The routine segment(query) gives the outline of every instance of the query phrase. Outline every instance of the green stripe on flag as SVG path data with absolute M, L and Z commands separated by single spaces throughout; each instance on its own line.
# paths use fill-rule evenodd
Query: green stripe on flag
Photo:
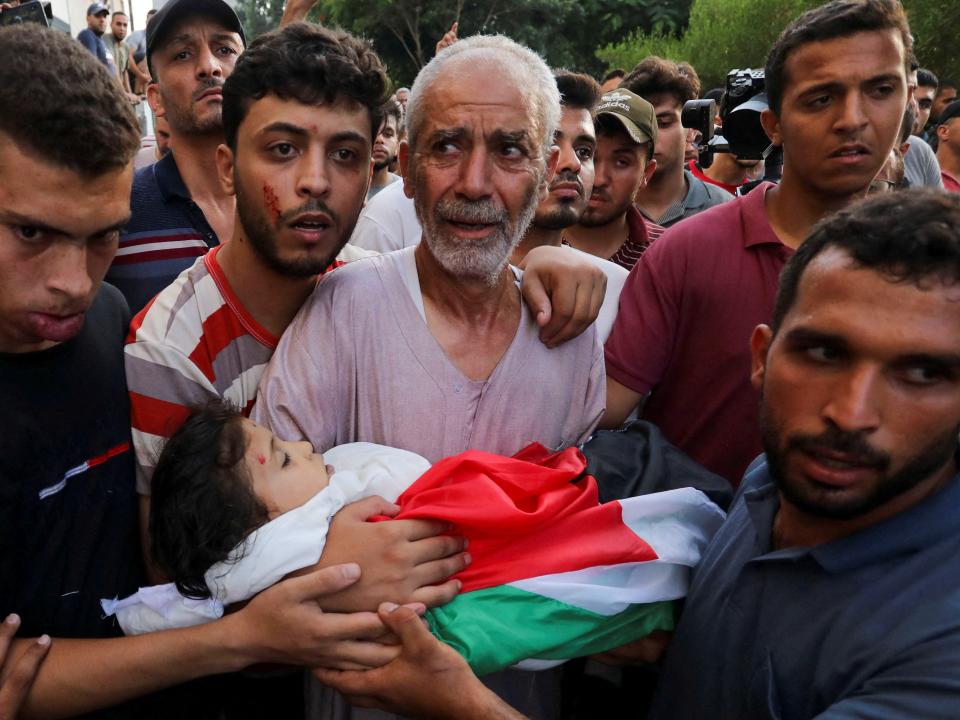
M 494 672 L 528 658 L 560 660 L 589 655 L 618 647 L 643 637 L 655 630 L 672 630 L 674 626 L 674 608 L 672 600 L 630 606 L 621 613 L 609 616 L 599 614 L 508 585 L 502 585 L 459 595 L 447 605 L 428 611 L 427 617 L 434 635 L 464 656 L 478 676 Z

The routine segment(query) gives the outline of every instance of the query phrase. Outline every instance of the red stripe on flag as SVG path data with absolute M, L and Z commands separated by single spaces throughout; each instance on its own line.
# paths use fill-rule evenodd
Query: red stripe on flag
M 598 491 L 594 477 L 581 476 L 587 466 L 582 454 L 575 448 L 552 454 L 540 445 L 531 445 L 512 459 L 473 450 L 438 462 L 401 495 L 397 502 L 402 508 L 396 519 L 429 518 L 452 522 L 455 534 L 463 534 L 469 541 L 469 552 L 473 558 L 471 566 L 458 575 L 465 592 L 505 584 L 516 580 L 598 566 L 658 559 L 654 550 L 622 522 L 620 503 L 598 504 Z

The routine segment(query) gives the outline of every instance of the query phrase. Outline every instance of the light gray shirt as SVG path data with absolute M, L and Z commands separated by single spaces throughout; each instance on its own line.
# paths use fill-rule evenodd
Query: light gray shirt
M 448 358 L 425 323 L 413 247 L 401 251 L 360 261 L 326 275 L 286 332 L 262 379 L 252 417 L 286 440 L 309 439 L 319 451 L 351 441 L 374 442 L 415 452 L 433 462 L 472 448 L 510 456 L 535 440 L 551 449 L 582 443 L 592 431 L 605 407 L 605 376 L 602 350 L 593 327 L 557 349 L 548 349 L 539 341 L 537 325 L 522 302 L 518 333 L 487 380 L 469 380 Z
M 943 189 L 943 184 L 939 164 L 935 153 L 923 139 L 916 136 L 910 136 L 907 141 L 909 148 L 904 156 L 905 178 L 908 182 L 910 187 L 933 187 Z

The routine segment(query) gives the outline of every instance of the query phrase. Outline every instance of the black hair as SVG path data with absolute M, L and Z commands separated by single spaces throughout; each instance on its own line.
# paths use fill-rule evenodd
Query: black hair
M 553 73 L 560 93 L 562 106 L 578 109 L 592 110 L 600 99 L 601 93 L 600 84 L 589 75 L 563 70 L 559 70 Z
M 216 563 L 226 561 L 234 549 L 255 529 L 268 521 L 268 510 L 255 494 L 244 460 L 247 445 L 242 424 L 242 415 L 238 409 L 219 399 L 196 409 L 169 440 L 161 453 L 152 479 L 150 513 L 148 529 L 151 555 L 159 568 L 172 580 L 183 595 L 200 599 L 210 597 L 211 591 L 204 578 L 206 571 Z
M 614 68 L 605 74 L 601 79 L 600 84 L 606 83 L 608 81 L 615 78 L 623 78 L 626 73 L 622 68 Z
M 688 63 L 678 63 L 655 56 L 649 56 L 636 65 L 624 79 L 620 86 L 647 100 L 652 95 L 665 93 L 672 94 L 680 105 L 699 96 L 701 88 L 700 80 L 694 68 Z
M 130 104 L 125 98 L 119 85 L 100 62 L 78 42 L 62 32 L 29 23 L 0 28 L 0 130 L 25 151 L 51 164 L 69 169 L 88 179 L 128 166 L 141 145 L 139 126 Z
M 768 55 L 765 70 L 765 83 L 770 109 L 779 116 L 785 88 L 789 81 L 786 70 L 786 64 L 791 54 L 801 47 L 811 43 L 849 37 L 860 32 L 894 30 L 900 34 L 905 50 L 905 72 L 913 43 L 904 9 L 898 0 L 834 0 L 803 14 L 789 24 L 774 43 Z
M 809 264 L 826 249 L 836 247 L 848 254 L 854 267 L 873 270 L 896 282 L 924 286 L 931 281 L 953 286 L 960 283 L 960 195 L 927 188 L 913 188 L 894 193 L 881 193 L 873 195 L 821 221 L 801 245 L 781 273 L 772 322 L 773 332 L 777 331 L 795 301 L 802 275 Z
M 937 97 L 947 88 L 958 89 L 957 83 L 953 80 L 949 78 L 941 78 L 939 82 L 936 97 Z
M 122 16 L 127 17 L 127 13 L 122 10 L 118 10 L 118 11 L 113 12 L 111 18 L 115 17 L 119 15 L 124 15 Z
M 919 68 L 917 72 L 917 83 L 919 87 L 931 87 L 936 88 L 940 85 L 937 77 L 931 70 L 924 68 Z
M 238 130 L 252 103 L 270 94 L 312 105 L 323 103 L 329 104 L 345 99 L 355 102 L 367 109 L 371 125 L 371 142 L 375 141 L 382 119 L 382 107 L 389 96 L 389 83 L 383 65 L 369 43 L 341 30 L 328 29 L 312 23 L 299 22 L 259 36 L 238 59 L 234 70 L 223 86 L 223 122 L 228 146 L 235 151 Z
M 402 124 L 403 116 L 403 108 L 395 96 L 391 96 L 384 104 L 381 110 L 382 118 L 381 122 L 386 120 L 389 117 L 394 117 L 396 121 L 398 133 Z

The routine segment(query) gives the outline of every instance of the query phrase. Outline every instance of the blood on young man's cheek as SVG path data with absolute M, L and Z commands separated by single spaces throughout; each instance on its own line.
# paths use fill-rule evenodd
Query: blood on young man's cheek
M 278 197 L 272 187 L 265 182 L 263 186 L 263 191 L 265 206 L 271 213 L 275 221 L 279 221 L 282 214 Z

